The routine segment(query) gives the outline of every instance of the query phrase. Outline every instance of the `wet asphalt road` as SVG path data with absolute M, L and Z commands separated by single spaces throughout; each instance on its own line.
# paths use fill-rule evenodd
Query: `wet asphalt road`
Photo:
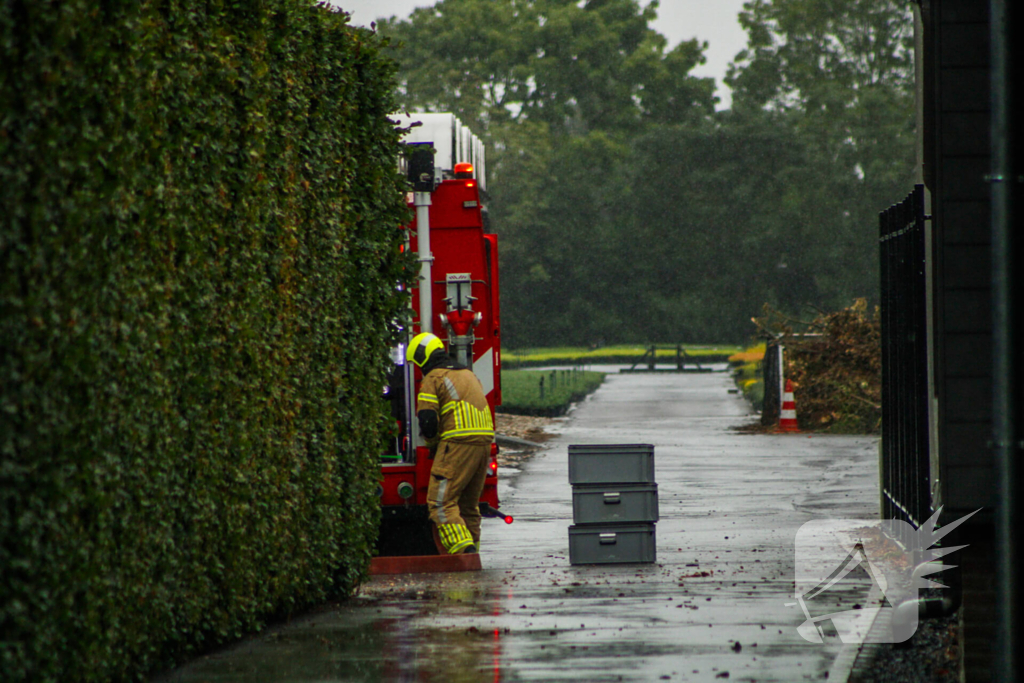
M 755 419 L 725 373 L 613 375 L 563 423 L 559 437 L 517 471 L 502 472 L 502 509 L 516 517 L 512 526 L 485 519 L 482 557 L 484 572 L 373 578 L 351 602 L 312 614 L 226 650 L 202 658 L 160 680 L 177 683 L 245 681 L 800 681 L 843 680 L 852 653 L 834 637 L 819 645 L 804 641 L 795 630 L 805 617 L 794 602 L 794 542 L 799 525 L 819 518 L 877 518 L 877 445 L 873 437 L 740 434 L 733 429 Z M 567 445 L 589 443 L 654 444 L 660 510 L 656 564 L 571 566 L 568 560 L 568 527 L 572 522 L 571 488 L 567 476 Z

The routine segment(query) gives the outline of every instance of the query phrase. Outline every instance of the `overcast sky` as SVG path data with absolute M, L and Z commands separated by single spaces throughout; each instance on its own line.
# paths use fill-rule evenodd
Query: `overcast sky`
M 727 108 L 730 104 L 730 92 L 721 84 L 727 65 L 746 44 L 746 34 L 739 25 L 736 19 L 744 0 L 661 0 L 658 10 L 658 19 L 653 23 L 653 27 L 668 38 L 671 47 L 682 41 L 695 37 L 710 44 L 706 52 L 707 63 L 694 69 L 694 75 L 715 78 L 718 86 L 717 94 L 723 100 L 718 108 Z M 378 18 L 393 16 L 407 17 L 415 7 L 432 5 L 436 3 L 429 0 L 328 0 L 351 14 L 353 24 L 365 26 Z

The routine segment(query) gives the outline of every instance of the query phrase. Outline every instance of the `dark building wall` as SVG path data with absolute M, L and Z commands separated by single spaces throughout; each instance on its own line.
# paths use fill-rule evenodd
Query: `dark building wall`
M 933 233 L 932 252 L 934 339 L 934 389 L 937 400 L 937 442 L 939 469 L 935 503 L 943 505 L 948 516 L 957 516 L 994 503 L 993 464 L 989 443 L 991 436 L 991 323 L 990 188 L 985 180 L 990 168 L 990 56 L 988 3 L 975 0 L 927 0 L 922 5 L 925 30 L 926 92 L 930 93 L 925 105 L 925 179 L 932 198 Z
M 1024 558 L 1024 507 L 1019 503 L 1024 489 L 1024 355 L 1024 287 L 1020 286 L 1019 264 L 1024 263 L 1024 234 L 1019 207 L 1024 191 L 1024 173 L 1020 161 L 1024 148 L 1020 93 L 1024 91 L 1024 71 L 1018 66 L 1024 15 L 1020 3 L 1009 0 L 914 0 L 919 6 L 923 58 L 919 73 L 921 103 L 923 176 L 931 197 L 932 237 L 928 258 L 932 317 L 930 328 L 934 439 L 932 446 L 933 509 L 943 505 L 943 525 L 979 508 L 983 510 L 949 536 L 948 545 L 966 545 L 951 558 L 961 567 L 946 578 L 961 588 L 964 659 L 965 681 L 1024 680 L 1018 645 L 1024 598 L 1017 581 Z
M 991 171 L 991 60 L 989 3 L 983 0 L 921 0 L 924 31 L 924 178 L 931 195 L 932 225 L 931 263 L 933 308 L 932 336 L 936 434 L 933 477 L 933 508 L 944 506 L 943 524 L 980 508 L 985 510 L 955 532 L 949 543 L 968 546 L 957 552 L 958 575 L 949 578 L 961 590 L 965 681 L 991 681 L 992 644 L 996 635 L 995 543 L 992 512 L 996 501 L 996 476 L 992 444 L 992 203 L 988 175 Z

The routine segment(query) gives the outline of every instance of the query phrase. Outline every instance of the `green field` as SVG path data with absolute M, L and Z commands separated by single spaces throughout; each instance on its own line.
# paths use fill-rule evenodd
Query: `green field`
M 502 396 L 503 402 L 499 412 L 515 414 L 554 416 L 564 414 L 572 402 L 579 400 L 598 388 L 604 379 L 605 373 L 577 370 L 539 371 L 534 370 L 502 370 Z
M 535 367 L 539 365 L 618 364 L 631 364 L 640 360 L 648 350 L 649 345 L 616 345 L 593 349 L 585 347 L 560 347 L 516 350 L 503 352 L 503 361 L 506 367 Z M 697 362 L 724 362 L 733 354 L 742 350 L 738 346 L 698 345 L 684 345 L 685 352 Z M 674 345 L 658 345 L 657 356 L 660 362 L 669 362 L 675 359 L 676 351 Z

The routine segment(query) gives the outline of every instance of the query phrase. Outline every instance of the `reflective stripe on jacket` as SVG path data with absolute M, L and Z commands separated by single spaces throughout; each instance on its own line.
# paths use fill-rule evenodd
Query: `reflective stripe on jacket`
M 491 414 L 481 383 L 471 370 L 465 369 L 436 368 L 430 371 L 423 380 L 418 398 L 417 411 L 432 410 L 439 412 L 439 436 L 443 440 L 473 437 L 486 437 L 493 440 L 494 432 Z

